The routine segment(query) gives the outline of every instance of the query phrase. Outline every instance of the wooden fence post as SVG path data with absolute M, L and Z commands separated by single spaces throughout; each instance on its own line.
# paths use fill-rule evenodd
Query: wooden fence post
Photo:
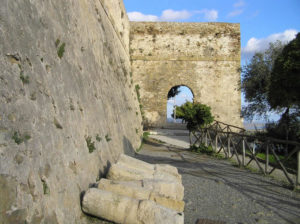
M 228 153 L 228 157 L 229 159 L 231 155 L 230 142 L 231 135 L 229 133 L 227 138 L 228 140 L 228 145 L 227 149 Z
M 206 129 L 205 134 L 205 145 L 207 148 L 208 144 L 208 137 L 207 139 L 208 135 L 208 129 Z
M 296 184 L 296 188 L 300 188 L 300 149 L 298 146 L 297 149 L 298 147 L 297 158 L 297 175 Z
M 215 143 L 215 152 L 219 151 L 218 150 L 218 133 L 216 130 Z
M 245 166 L 245 139 L 243 136 L 242 145 L 242 165 Z
M 266 154 L 265 169 L 265 173 L 268 174 L 269 159 L 269 140 L 267 140 Z

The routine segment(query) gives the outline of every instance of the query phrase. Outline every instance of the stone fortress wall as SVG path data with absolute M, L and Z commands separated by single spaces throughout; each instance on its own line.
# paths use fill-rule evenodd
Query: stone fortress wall
M 116 161 L 120 153 L 132 153 L 140 144 L 140 136 L 142 135 L 141 114 L 135 114 L 139 109 L 135 91 L 130 79 L 129 36 L 129 21 L 122 1 L 118 0 L 43 1 L 39 0 L 0 0 L 0 170 L 0 223 L 29 223 L 33 224 L 46 223 L 90 223 L 90 219 L 81 212 L 80 194 L 106 172 L 108 165 Z
M 122 0 L 41 1 L 37 0 L 0 0 L 0 195 L 0 223 L 84 223 L 91 223 L 90 219 L 82 213 L 80 205 L 80 195 L 94 182 L 105 174 L 109 166 L 116 161 L 120 153 L 132 154 L 139 146 L 142 133 L 142 118 L 134 85 L 139 84 L 146 117 L 152 125 L 158 125 L 165 122 L 166 98 L 169 89 L 175 85 L 186 85 L 191 88 L 197 101 L 210 105 L 217 119 L 234 124 L 239 124 L 240 92 L 236 89 L 239 78 L 238 68 L 240 60 L 239 25 L 232 24 L 129 23 Z
M 239 89 L 240 75 L 240 28 L 239 24 L 220 23 L 197 23 L 143 22 L 131 22 L 130 49 L 132 64 L 132 70 L 135 83 L 140 86 L 141 101 L 145 112 L 146 123 L 155 127 L 160 127 L 166 125 L 167 94 L 172 87 L 178 85 L 184 85 L 190 88 L 194 96 L 194 101 L 209 105 L 216 119 L 233 125 L 242 126 L 242 121 L 240 117 L 241 101 L 241 94 Z

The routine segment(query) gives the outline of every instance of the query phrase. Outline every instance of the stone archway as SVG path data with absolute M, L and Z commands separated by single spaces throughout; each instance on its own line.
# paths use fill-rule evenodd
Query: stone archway
M 175 114 L 175 118 L 174 116 L 172 117 L 173 112 L 174 114 L 175 107 L 180 106 L 186 102 L 193 102 L 194 98 L 193 90 L 188 87 L 189 86 L 183 85 L 175 85 L 177 86 L 173 86 L 169 91 L 167 95 L 167 105 L 166 103 L 167 108 L 166 121 L 168 123 L 180 123 L 181 121 L 180 119 L 176 119 L 176 112 Z
M 140 85 L 141 102 L 143 106 L 145 114 L 145 123 L 153 127 L 163 127 L 166 123 L 166 95 L 171 88 L 176 85 L 185 85 L 193 90 L 194 97 L 194 101 L 203 103 L 211 107 L 215 119 L 227 123 L 238 126 L 242 126 L 242 120 L 240 116 L 241 106 L 241 94 L 239 89 L 240 75 L 240 29 L 239 24 L 219 23 L 173 23 L 141 22 L 131 22 L 130 49 L 133 78 L 134 83 Z

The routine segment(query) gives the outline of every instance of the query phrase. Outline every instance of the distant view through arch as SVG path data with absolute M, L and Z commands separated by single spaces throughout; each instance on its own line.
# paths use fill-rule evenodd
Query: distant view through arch
M 180 119 L 175 119 L 175 116 L 173 119 L 172 114 L 173 114 L 176 107 L 179 106 L 180 106 L 186 102 L 193 102 L 194 98 L 194 95 L 192 91 L 189 87 L 182 85 L 177 85 L 179 86 L 175 86 L 170 89 L 167 96 L 167 123 L 180 123 L 183 121 Z

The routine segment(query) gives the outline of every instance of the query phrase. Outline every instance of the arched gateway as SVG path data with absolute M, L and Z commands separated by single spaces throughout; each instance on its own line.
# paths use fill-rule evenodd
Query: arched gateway
M 159 23 L 153 22 L 131 22 L 130 47 L 133 78 L 134 82 L 140 86 L 141 101 L 145 114 L 145 118 L 146 124 L 156 127 L 163 127 L 166 123 L 166 96 L 172 87 L 178 85 L 185 85 L 193 90 L 194 101 L 203 103 L 209 105 L 212 109 L 215 119 L 238 126 L 242 126 L 242 121 L 240 116 L 241 102 L 241 94 L 239 89 L 240 75 L 240 28 L 239 24 L 220 23 L 173 23 L 163 22 Z

